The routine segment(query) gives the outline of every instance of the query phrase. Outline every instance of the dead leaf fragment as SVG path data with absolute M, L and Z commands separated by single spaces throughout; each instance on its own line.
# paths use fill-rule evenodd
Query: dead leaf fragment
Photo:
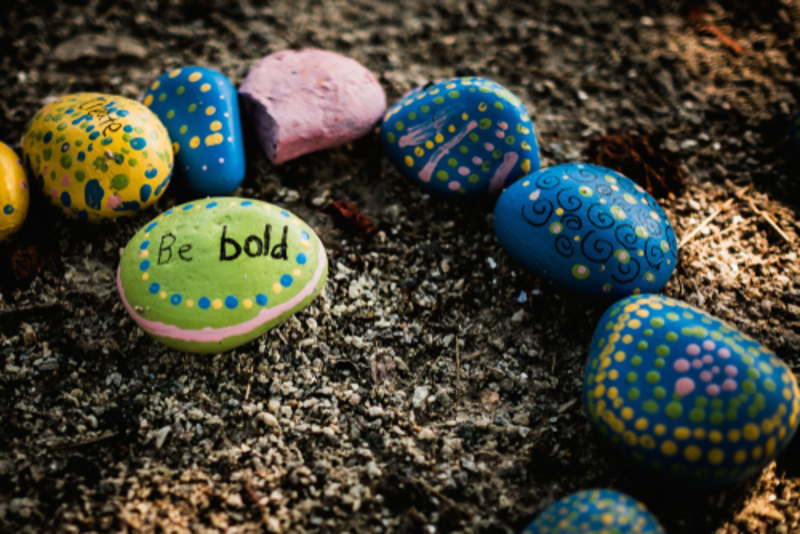
M 335 225 L 346 228 L 352 231 L 356 231 L 368 236 L 378 231 L 377 229 L 367 217 L 360 212 L 356 205 L 345 201 L 335 201 L 325 206 L 321 212 L 332 216 Z
M 669 193 L 680 194 L 686 186 L 686 176 L 680 167 L 669 159 L 657 148 L 658 144 L 654 142 L 650 135 L 632 136 L 624 135 L 615 135 L 598 137 L 592 140 L 589 147 L 590 162 L 618 171 L 643 187 L 652 195 L 657 198 L 665 198 Z

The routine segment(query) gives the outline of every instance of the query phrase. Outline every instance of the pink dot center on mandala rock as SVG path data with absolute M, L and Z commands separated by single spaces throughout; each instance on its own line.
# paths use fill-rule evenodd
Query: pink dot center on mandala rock
M 461 166 L 458 170 L 459 174 L 463 176 L 466 176 L 470 174 L 470 170 L 469 168 L 465 166 Z
M 451 181 L 450 183 L 449 181 L 448 188 L 451 190 L 455 191 L 459 189 L 460 187 L 460 183 L 456 181 Z
M 723 347 L 718 350 L 717 353 L 721 358 L 729 358 L 731 355 L 730 349 Z
M 472 158 L 472 162 L 476 165 L 480 165 L 483 161 L 482 158 L 476 156 Z
M 725 367 L 725 374 L 730 377 L 734 377 L 738 375 L 738 370 L 735 366 L 731 365 L 729 365 Z
M 720 387 L 715 384 L 711 384 L 706 387 L 706 393 L 710 396 L 715 396 L 719 395 L 720 391 Z
M 694 391 L 695 387 L 695 382 L 691 379 L 686 377 L 682 377 L 676 382 L 675 387 L 675 393 L 682 396 L 686 396 L 690 394 Z
M 704 363 L 709 364 L 713 363 L 714 360 L 712 355 L 705 354 L 702 359 Z
M 725 391 L 735 391 L 737 388 L 737 384 L 734 380 L 730 379 L 726 379 L 723 383 L 721 388 Z
M 703 343 L 703 348 L 706 350 L 712 350 L 716 348 L 716 344 L 711 340 L 705 340 Z
M 691 356 L 695 356 L 699 355 L 701 351 L 700 347 L 696 344 L 691 344 L 686 347 L 686 353 L 690 355 Z
M 711 381 L 713 376 L 711 372 L 709 371 L 704 371 L 700 373 L 700 379 L 705 382 L 709 382 Z
M 692 366 L 696 369 L 700 369 L 703 365 L 703 363 L 701 359 L 696 359 L 692 361 Z
M 688 371 L 690 367 L 690 363 L 685 359 L 681 358 L 681 359 L 676 360 L 674 364 L 674 368 L 677 372 L 681 372 L 682 373 Z

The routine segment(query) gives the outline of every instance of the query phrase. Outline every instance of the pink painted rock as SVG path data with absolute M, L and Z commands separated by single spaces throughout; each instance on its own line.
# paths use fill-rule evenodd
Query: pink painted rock
M 273 163 L 279 164 L 304 154 L 337 146 L 360 138 L 376 125 L 386 108 L 385 93 L 375 76 L 357 61 L 328 51 L 308 49 L 299 51 L 287 50 L 268 55 L 253 66 L 239 89 L 245 106 L 254 116 L 260 142 Z

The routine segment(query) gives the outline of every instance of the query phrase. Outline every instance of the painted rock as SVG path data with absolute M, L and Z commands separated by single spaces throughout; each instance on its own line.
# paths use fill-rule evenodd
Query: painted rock
M 591 344 L 584 385 L 584 403 L 591 423 L 626 455 L 654 470 L 679 478 L 690 478 L 712 486 L 742 479 L 757 473 L 773 460 L 789 442 L 797 429 L 800 391 L 793 373 L 774 353 L 717 319 L 680 301 L 657 295 L 641 295 L 625 299 L 612 306 L 601 319 Z
M 232 349 L 261 335 L 308 305 L 321 290 L 327 278 L 327 259 L 324 247 L 312 229 L 296 216 L 281 208 L 260 201 L 226 197 L 214 197 L 170 209 L 149 223 L 134 236 L 125 248 L 118 273 L 117 284 L 124 306 L 143 330 L 162 343 L 174 349 L 197 353 L 215 353 Z
M 524 534 L 666 534 L 656 519 L 640 502 L 622 493 L 611 490 L 589 490 L 575 493 L 553 504 L 546 509 L 524 530 Z
M 29 190 L 24 168 L 16 153 L 4 143 L 0 142 L 0 241 L 4 240 L 20 229 L 27 215 L 29 202 Z
M 22 141 L 25 163 L 42 191 L 69 216 L 93 222 L 131 215 L 155 202 L 163 193 L 172 175 L 173 155 L 168 134 L 158 117 L 138 102 L 119 96 L 94 93 L 80 93 L 62 97 L 43 107 L 29 123 Z
M 522 102 L 508 90 L 493 81 L 481 78 L 462 78 L 447 80 L 417 88 L 404 96 L 385 113 L 381 129 L 381 138 L 390 160 L 405 175 L 429 189 L 447 196 L 462 196 L 497 195 L 506 187 L 521 177 L 539 169 L 540 162 L 538 145 L 533 123 Z
M 657 292 L 663 287 L 677 265 L 677 244 L 672 226 L 660 206 L 646 191 L 629 179 L 609 169 L 589 164 L 572 163 L 555 166 L 532 174 L 510 186 L 499 198 L 494 211 L 494 229 L 499 242 L 510 256 L 535 273 L 581 295 L 615 300 L 632 294 Z
M 176 69 L 164 74 L 154 81 L 145 95 L 144 102 L 161 120 L 166 127 L 172 141 L 176 164 L 183 174 L 189 187 L 200 195 L 209 196 L 225 195 L 238 188 L 245 176 L 245 159 L 238 102 L 236 89 L 223 74 L 203 67 L 190 66 Z
M 307 153 L 330 148 L 353 141 L 365 135 L 376 125 L 386 108 L 385 93 L 375 76 L 357 61 L 328 51 L 308 49 L 299 51 L 287 50 L 268 55 L 254 65 L 241 85 L 239 92 L 247 109 L 253 114 L 259 139 L 269 159 L 274 163 L 279 164 Z

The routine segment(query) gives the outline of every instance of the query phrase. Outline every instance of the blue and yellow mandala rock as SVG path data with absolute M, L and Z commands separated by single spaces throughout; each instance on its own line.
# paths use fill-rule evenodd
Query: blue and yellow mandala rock
M 380 135 L 389 158 L 402 173 L 421 185 L 446 196 L 467 196 L 498 195 L 502 189 L 521 177 L 539 169 L 539 149 L 533 123 L 522 102 L 508 90 L 495 82 L 482 78 L 456 78 L 417 88 L 404 96 L 386 112 L 381 126 Z
M 756 474 L 775 458 L 789 442 L 797 429 L 800 409 L 800 393 L 794 374 L 774 353 L 717 319 L 680 301 L 657 295 L 641 295 L 622 300 L 610 308 L 601 319 L 593 337 L 584 381 L 584 404 L 591 423 L 626 455 L 654 470 L 678 478 L 689 478 L 711 485 L 733 482 Z
M 558 501 L 547 508 L 524 530 L 522 534 L 666 534 L 656 519 L 643 504 L 624 494 L 613 490 L 589 490 L 578 492 Z
M 219 72 L 202 67 L 188 66 L 166 72 L 152 83 L 144 97 L 144 104 L 158 116 L 166 127 L 173 142 L 176 164 L 185 178 L 188 186 L 196 192 L 205 196 L 225 195 L 238 188 L 245 176 L 245 160 L 237 92 L 230 80 Z
M 117 284 L 124 306 L 141 328 L 155 339 L 172 348 L 192 353 L 214 353 L 230 350 L 259 336 L 307 306 L 320 292 L 327 278 L 327 257 L 323 244 L 307 224 L 286 210 L 260 201 L 227 197 L 213 197 L 173 208 L 151 221 L 132 238 L 123 252 L 118 273 Z
M 531 174 L 511 185 L 499 198 L 494 211 L 494 228 L 498 241 L 509 255 L 531 271 L 581 295 L 617 300 L 632 294 L 657 292 L 665 285 L 677 265 L 677 244 L 672 226 L 658 203 L 636 183 L 612 170 L 590 164 L 572 163 L 556 166 Z
M 62 97 L 43 107 L 28 124 L 22 142 L 25 163 L 38 187 L 69 216 L 94 222 L 131 215 L 153 204 L 163 193 L 172 176 L 173 155 L 168 134 L 158 117 L 138 102 L 119 96 L 94 93 L 80 93 Z

